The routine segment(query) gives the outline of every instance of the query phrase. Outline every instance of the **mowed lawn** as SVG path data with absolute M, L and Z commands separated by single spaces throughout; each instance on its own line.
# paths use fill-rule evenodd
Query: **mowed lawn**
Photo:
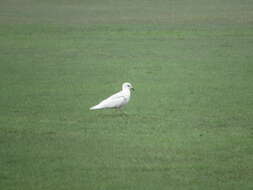
M 253 190 L 253 2 L 249 0 L 159 0 L 155 1 L 143 0 L 120 1 L 114 0 L 73 0 L 47 0 L 43 1 L 27 0 L 0 0 L 0 189 L 7 190 L 167 190 Z M 129 104 L 124 109 L 126 115 L 113 110 L 90 111 L 89 107 L 121 89 L 121 84 L 126 81 L 131 82 L 136 89 Z

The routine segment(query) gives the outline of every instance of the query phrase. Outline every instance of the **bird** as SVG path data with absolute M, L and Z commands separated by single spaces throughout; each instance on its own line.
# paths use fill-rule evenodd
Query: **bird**
M 128 82 L 124 82 L 122 85 L 122 90 L 116 93 L 105 99 L 98 104 L 94 106 L 90 107 L 90 110 L 94 110 L 110 108 L 121 108 L 129 102 L 131 95 L 131 90 L 135 91 L 134 90 L 133 86 Z

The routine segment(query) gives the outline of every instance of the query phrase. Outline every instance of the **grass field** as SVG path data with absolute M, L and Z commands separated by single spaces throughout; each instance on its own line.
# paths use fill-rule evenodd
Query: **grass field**
M 249 0 L 159 0 L 155 1 L 143 0 L 120 1 L 114 0 L 72 0 L 46 0 L 42 1 L 30 0 L 0 0 L 0 189 L 5 190 L 130 190 L 253 190 L 253 25 L 253 2 Z M 89 107 L 120 89 L 124 81 L 131 82 L 136 90 L 132 95 L 132 99 L 125 109 L 126 115 L 119 114 L 114 110 L 89 111 Z

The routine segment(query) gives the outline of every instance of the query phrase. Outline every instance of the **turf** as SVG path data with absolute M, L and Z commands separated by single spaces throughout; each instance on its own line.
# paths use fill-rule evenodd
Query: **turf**
M 159 1 L 138 0 L 124 1 L 108 0 L 84 1 L 50 0 L 45 1 L 25 0 L 0 0 L 0 189 L 9 190 L 56 190 L 82 189 L 97 190 L 113 190 L 126 189 L 147 190 L 151 189 L 204 190 L 248 190 L 253 189 L 253 101 L 252 97 L 253 91 L 253 3 L 249 0 L 238 1 L 234 0 L 181 0 Z M 131 82 L 136 89 L 129 104 L 125 108 L 125 116 L 114 110 L 88 111 L 89 107 L 120 89 L 121 84 L 126 81 Z

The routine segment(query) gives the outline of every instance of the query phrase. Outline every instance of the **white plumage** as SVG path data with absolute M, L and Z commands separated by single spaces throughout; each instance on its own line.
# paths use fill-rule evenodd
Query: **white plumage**
M 113 95 L 102 101 L 97 105 L 94 106 L 89 109 L 91 110 L 101 109 L 110 108 L 120 108 L 129 102 L 131 94 L 131 89 L 134 90 L 133 86 L 130 83 L 126 82 L 122 84 L 122 90 L 119 92 Z

